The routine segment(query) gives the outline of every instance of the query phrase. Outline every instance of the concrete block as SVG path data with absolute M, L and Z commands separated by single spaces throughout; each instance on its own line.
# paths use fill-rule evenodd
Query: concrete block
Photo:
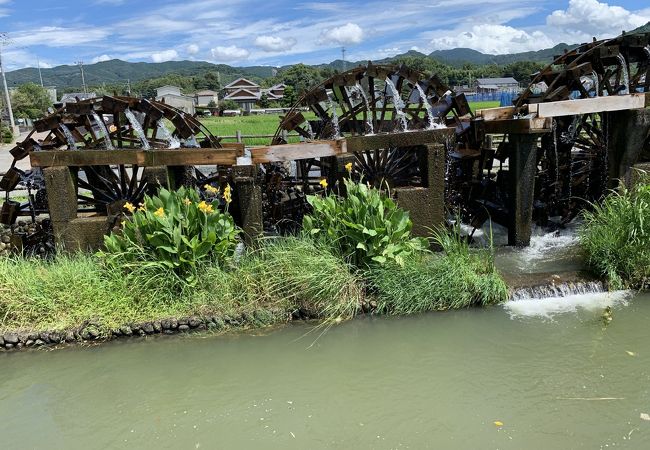
M 60 222 L 52 221 L 53 229 L 56 245 L 68 252 L 89 251 L 95 251 L 100 249 L 103 245 L 104 236 L 110 231 L 110 225 L 106 216 L 90 217 L 76 218 L 69 221 Z
M 262 204 L 262 197 L 261 188 L 254 184 L 254 179 L 251 177 L 241 177 L 234 180 L 234 189 L 233 194 L 235 206 L 233 214 L 238 225 L 242 228 L 244 240 L 247 245 L 252 245 L 258 237 L 262 235 L 263 231 Z
M 151 187 L 155 186 L 156 188 L 160 187 L 169 188 L 170 184 L 170 176 L 168 170 L 166 166 L 152 166 L 150 167 L 146 167 L 143 169 L 142 178 L 147 180 L 148 185 Z
M 510 168 L 510 183 L 511 201 L 509 206 L 510 218 L 508 241 L 508 245 L 521 247 L 530 245 L 532 230 L 532 219 L 534 196 L 537 155 L 537 144 L 538 136 L 531 134 L 509 134 L 509 140 L 512 147 L 509 160 Z
M 432 189 L 421 187 L 401 187 L 395 189 L 396 200 L 399 206 L 409 212 L 409 215 L 413 223 L 412 234 L 419 237 L 426 237 L 431 235 L 430 229 L 441 226 L 444 221 L 444 198 L 440 200 L 438 193 Z
M 69 167 L 48 167 L 43 170 L 48 198 L 48 202 L 51 220 L 54 222 L 64 222 L 76 218 L 77 214 L 77 191 L 75 177 Z

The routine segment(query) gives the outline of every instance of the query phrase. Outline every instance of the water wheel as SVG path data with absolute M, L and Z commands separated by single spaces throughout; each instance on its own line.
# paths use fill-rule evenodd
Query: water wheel
M 457 96 L 435 75 L 427 76 L 404 65 L 376 65 L 369 63 L 331 77 L 305 93 L 282 119 L 273 139 L 273 144 L 286 144 L 288 133 L 297 133 L 302 141 L 329 140 L 347 137 L 430 129 L 438 127 L 455 127 L 460 140 L 469 127 L 459 119 L 471 112 L 463 94 Z M 319 183 L 323 177 L 332 180 L 338 169 L 336 158 L 298 160 L 295 167 L 268 170 L 273 173 L 282 172 L 282 177 L 275 176 L 274 181 L 266 183 L 267 204 L 264 210 L 269 219 L 276 222 L 289 215 L 286 211 L 301 211 L 300 203 L 306 193 L 313 193 L 323 189 Z M 413 148 L 391 147 L 353 153 L 352 161 L 357 176 L 376 186 L 417 186 L 422 184 L 421 162 Z M 293 221 L 301 219 L 298 212 Z
M 5 193 L 5 199 L 0 216 L 0 223 L 11 226 L 23 215 L 33 222 L 39 217 L 46 216 L 49 212 L 42 171 L 37 168 L 22 170 L 18 168 L 18 162 L 28 157 L 31 152 L 68 150 L 81 151 L 91 150 L 152 149 L 195 147 L 220 148 L 219 139 L 215 137 L 194 117 L 163 103 L 138 98 L 105 96 L 61 105 L 45 117 L 34 122 L 34 129 L 29 136 L 10 151 L 13 158 L 12 164 L 0 181 L 0 187 Z M 111 215 L 119 213 L 127 201 L 137 206 L 152 182 L 143 175 L 144 169 L 135 165 L 120 165 L 113 167 L 106 165 L 77 167 L 73 181 L 77 184 L 78 212 Z M 188 182 L 203 184 L 211 182 L 212 178 L 203 174 L 196 167 L 178 169 L 188 176 Z

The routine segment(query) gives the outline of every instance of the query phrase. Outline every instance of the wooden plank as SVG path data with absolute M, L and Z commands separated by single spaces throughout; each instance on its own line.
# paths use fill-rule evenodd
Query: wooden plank
M 481 118 L 485 120 L 496 120 L 511 119 L 514 115 L 517 109 L 513 106 L 509 106 L 507 107 L 503 107 L 483 109 L 476 110 L 475 116 L 478 118 Z
M 616 111 L 632 109 L 642 109 L 646 107 L 648 100 L 648 95 L 644 93 L 637 93 L 635 94 L 598 97 L 591 98 L 540 103 L 529 105 L 529 112 L 536 113 L 538 117 L 558 117 L 599 112 Z
M 393 147 L 405 147 L 423 145 L 437 143 L 445 143 L 454 136 L 454 128 L 439 128 L 441 129 L 423 130 L 417 130 L 405 132 L 376 134 L 376 135 L 355 136 L 347 137 L 347 152 L 358 152 L 362 151 Z
M 521 119 L 491 120 L 492 121 L 476 120 L 475 124 L 482 126 L 485 133 L 492 134 L 505 134 L 509 133 L 516 134 L 533 134 L 550 132 L 552 128 L 552 118 L 523 118 Z
M 335 156 L 346 152 L 346 144 L 345 140 L 332 140 L 328 141 L 319 141 L 261 147 L 251 149 L 253 163 L 285 162 L 288 161 L 313 158 Z
M 245 146 L 243 143 L 225 143 L 221 142 L 221 146 L 225 149 L 230 150 L 234 150 L 238 151 L 237 156 L 244 156 L 244 152 Z
M 111 165 L 123 164 L 130 165 L 138 165 L 144 167 L 162 165 L 166 166 L 183 165 L 234 165 L 239 150 L 193 148 L 161 150 L 148 150 L 150 151 L 131 149 L 76 151 L 72 150 L 31 152 L 30 157 L 32 167 Z

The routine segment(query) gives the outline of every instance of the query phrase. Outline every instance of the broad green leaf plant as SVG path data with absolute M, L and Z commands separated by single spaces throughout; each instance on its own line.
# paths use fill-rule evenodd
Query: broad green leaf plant
M 143 203 L 136 207 L 128 202 L 124 207 L 126 216 L 122 223 L 122 229 L 105 237 L 104 242 L 106 249 L 99 254 L 108 262 L 129 270 L 143 265 L 155 268 L 169 269 L 181 279 L 189 283 L 194 283 L 197 265 L 207 260 L 222 266 L 233 256 L 237 243 L 237 236 L 241 230 L 236 228 L 233 218 L 227 211 L 231 198 L 231 186 L 227 185 L 222 193 L 212 186 L 207 192 L 214 194 L 211 203 L 201 199 L 199 193 L 194 189 L 183 187 L 176 191 L 161 189 L 156 197 L 145 196 Z M 223 197 L 226 207 L 225 213 L 219 210 L 219 196 Z
M 412 223 L 407 212 L 402 209 L 385 193 L 360 182 L 344 179 L 346 196 L 340 197 L 332 193 L 322 196 L 308 196 L 308 201 L 314 210 L 303 218 L 303 230 L 317 240 L 322 240 L 329 244 L 342 256 L 355 266 L 363 268 L 392 261 L 402 265 L 405 257 L 417 252 L 428 250 L 428 243 L 426 239 L 411 237 Z

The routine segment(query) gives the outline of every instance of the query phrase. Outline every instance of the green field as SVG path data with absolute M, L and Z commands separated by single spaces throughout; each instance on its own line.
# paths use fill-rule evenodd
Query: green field
M 201 118 L 201 122 L 216 136 L 235 136 L 238 130 L 243 136 L 252 135 L 273 135 L 275 132 L 280 122 L 280 115 L 254 115 L 252 116 L 220 117 L 209 117 Z M 472 111 L 479 109 L 492 108 L 500 106 L 498 101 L 470 102 L 470 107 Z M 271 137 L 264 138 L 244 138 L 245 145 L 270 145 Z M 235 142 L 235 137 L 223 138 L 224 142 Z M 299 138 L 292 138 L 289 142 L 297 142 Z

